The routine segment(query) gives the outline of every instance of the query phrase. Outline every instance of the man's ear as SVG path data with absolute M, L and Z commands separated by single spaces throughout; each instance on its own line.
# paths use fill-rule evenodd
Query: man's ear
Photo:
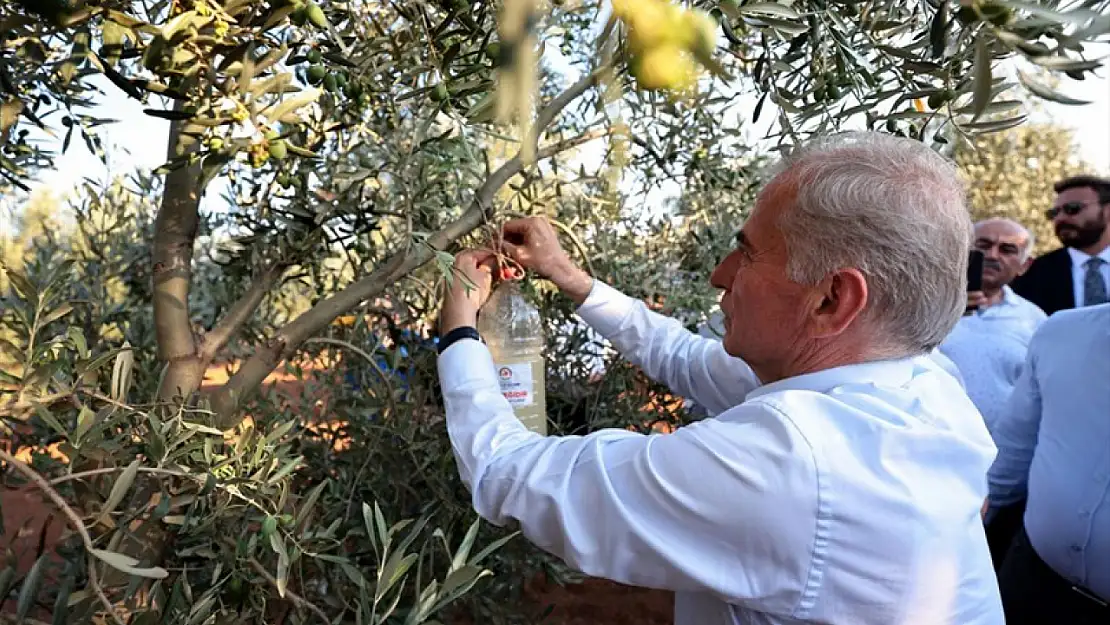
M 815 295 L 817 300 L 811 311 L 811 315 L 816 338 L 829 338 L 843 333 L 858 317 L 866 307 L 869 294 L 866 278 L 857 268 L 843 268 L 832 273 L 817 285 Z
M 1024 260 L 1016 273 L 1017 277 L 1025 274 L 1031 266 L 1035 259 L 1031 256 Z

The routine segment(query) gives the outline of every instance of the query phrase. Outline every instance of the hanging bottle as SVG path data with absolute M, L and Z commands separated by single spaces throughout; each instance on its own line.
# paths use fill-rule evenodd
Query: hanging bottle
M 546 344 L 542 318 L 539 311 L 522 295 L 519 281 L 505 280 L 496 287 L 487 302 L 479 312 L 478 329 L 489 349 L 496 367 L 501 392 L 512 407 L 517 418 L 529 429 L 543 435 L 547 435 L 547 422 L 545 406 L 545 361 L 543 353 Z

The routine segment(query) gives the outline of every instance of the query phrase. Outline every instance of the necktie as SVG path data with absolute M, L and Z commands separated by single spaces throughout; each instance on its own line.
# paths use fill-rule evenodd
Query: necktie
M 1085 266 L 1086 268 L 1084 280 L 1084 297 L 1083 305 L 1086 306 L 1098 305 L 1110 301 L 1108 296 L 1106 283 L 1102 275 L 1101 266 L 1105 261 L 1097 257 L 1092 257 L 1086 261 Z

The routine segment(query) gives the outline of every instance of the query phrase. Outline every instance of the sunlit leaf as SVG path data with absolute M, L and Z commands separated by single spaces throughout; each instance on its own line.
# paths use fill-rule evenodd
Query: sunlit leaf
M 739 14 L 768 15 L 788 19 L 800 19 L 802 15 L 789 6 L 775 3 L 765 2 L 757 2 L 748 4 L 739 7 Z
M 1065 95 L 1039 82 L 1034 78 L 1020 71 L 1018 75 L 1020 83 L 1034 94 L 1043 99 L 1066 105 L 1082 105 L 1089 104 L 1090 101 L 1082 100 Z
M 133 460 L 114 482 L 108 498 L 105 502 L 100 514 L 102 519 L 107 519 L 110 515 L 123 500 L 138 474 L 140 464 L 140 460 Z
M 164 569 L 156 566 L 152 567 L 138 567 L 139 561 L 129 556 L 120 553 L 95 548 L 90 550 L 90 554 L 118 570 L 125 573 L 151 579 L 162 579 L 168 576 L 168 572 Z
M 974 85 L 972 103 L 972 111 L 974 119 L 980 117 L 990 103 L 990 99 L 993 77 L 986 32 L 982 30 L 976 40 L 975 47 L 974 80 Z

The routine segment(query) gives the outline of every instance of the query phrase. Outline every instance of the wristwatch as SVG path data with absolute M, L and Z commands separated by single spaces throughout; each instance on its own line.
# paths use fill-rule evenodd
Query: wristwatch
M 450 331 L 439 340 L 437 348 L 440 354 L 457 341 L 464 339 L 472 339 L 481 342 L 481 336 L 475 327 L 469 326 L 460 326 Z

